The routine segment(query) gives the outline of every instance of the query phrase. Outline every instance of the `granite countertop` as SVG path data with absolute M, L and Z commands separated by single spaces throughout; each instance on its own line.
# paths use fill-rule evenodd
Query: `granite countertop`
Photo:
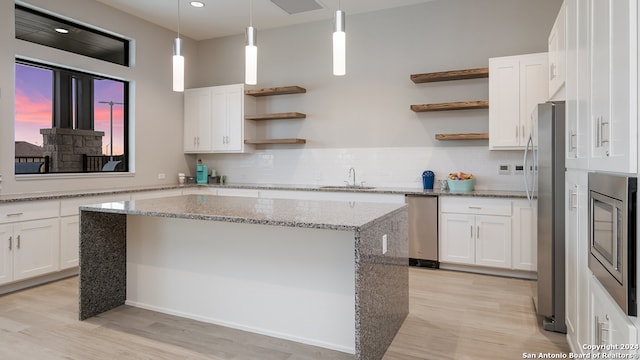
M 221 185 L 217 184 L 199 185 L 192 184 L 186 185 L 172 184 L 174 185 L 154 186 L 147 186 L 109 189 L 105 190 L 90 190 L 70 191 L 44 192 L 0 195 L 0 204 L 6 203 L 26 201 L 49 200 L 55 200 L 78 197 L 93 196 L 112 195 L 122 193 L 177 189 L 193 187 L 204 187 L 238 189 L 273 190 L 306 191 L 341 192 L 355 192 L 360 193 L 409 195 L 422 196 L 461 196 L 484 197 L 507 198 L 526 198 L 525 191 L 478 190 L 462 193 L 443 191 L 438 189 L 430 190 L 425 190 L 413 188 L 391 187 L 375 187 L 371 188 L 343 187 L 332 187 L 328 188 L 318 185 L 292 184 L 229 184 Z
M 406 209 L 405 204 L 367 203 L 257 198 L 204 195 L 184 195 L 149 199 L 107 203 L 80 207 L 80 210 L 122 214 L 229 222 L 242 223 L 339 230 L 358 230 L 373 224 Z

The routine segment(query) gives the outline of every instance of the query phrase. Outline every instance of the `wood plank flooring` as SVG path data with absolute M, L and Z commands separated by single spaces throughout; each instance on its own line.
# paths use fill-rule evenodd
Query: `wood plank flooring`
M 125 359 L 206 359 L 221 360 L 258 359 L 262 360 L 353 359 L 350 355 L 328 350 L 130 307 L 123 306 L 94 318 L 81 322 L 77 320 L 77 278 L 75 277 L 0 297 L 0 359 L 76 359 L 80 360 Z M 410 313 L 383 360 L 446 359 L 522 359 L 522 352 L 569 352 L 565 336 L 541 330 L 530 299 L 536 282 L 447 271 L 410 268 Z

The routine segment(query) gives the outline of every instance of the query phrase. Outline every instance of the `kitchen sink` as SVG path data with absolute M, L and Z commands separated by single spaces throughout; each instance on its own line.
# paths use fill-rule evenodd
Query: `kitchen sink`
M 363 186 L 355 185 L 337 185 L 333 186 L 329 185 L 330 186 L 320 186 L 321 189 L 345 189 L 364 190 L 368 190 L 375 189 L 375 187 Z

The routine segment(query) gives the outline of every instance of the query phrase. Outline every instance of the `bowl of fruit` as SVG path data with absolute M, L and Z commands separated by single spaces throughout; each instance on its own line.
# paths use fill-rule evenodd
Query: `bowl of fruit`
M 452 192 L 470 192 L 474 190 L 476 180 L 473 174 L 464 173 L 463 171 L 458 173 L 450 173 L 447 179 L 449 190 Z

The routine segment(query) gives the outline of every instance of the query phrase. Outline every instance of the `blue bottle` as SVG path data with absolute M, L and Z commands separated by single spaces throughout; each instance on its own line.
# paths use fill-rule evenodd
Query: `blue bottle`
M 433 190 L 435 175 L 433 171 L 427 170 L 422 173 L 423 185 L 423 189 L 426 190 Z

